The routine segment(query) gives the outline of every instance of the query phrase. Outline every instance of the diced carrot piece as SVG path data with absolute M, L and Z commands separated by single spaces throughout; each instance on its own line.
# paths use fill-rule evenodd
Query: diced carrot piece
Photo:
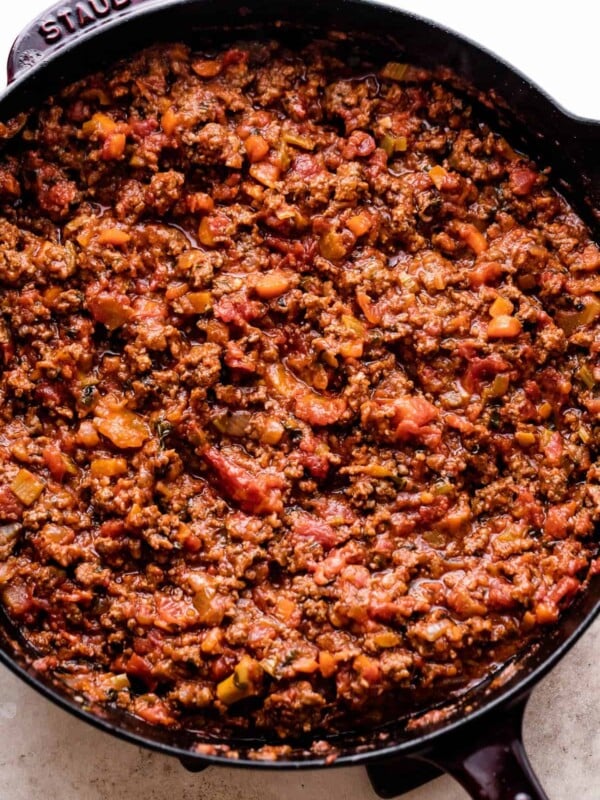
M 445 179 L 447 175 L 447 171 L 440 165 L 437 165 L 429 170 L 429 176 L 434 184 L 438 190 L 441 190 Z
M 100 112 L 93 115 L 90 120 L 86 121 L 81 128 L 85 136 L 98 135 L 105 137 L 114 131 L 118 124 L 108 115 Z
M 361 358 L 364 350 L 364 343 L 360 340 L 353 340 L 342 343 L 338 352 L 345 358 Z
M 473 251 L 477 255 L 487 250 L 488 246 L 487 240 L 485 237 L 474 225 L 466 223 L 462 223 L 457 226 L 458 235 Z
M 126 135 L 123 133 L 110 133 L 104 143 L 102 150 L 102 158 L 105 160 L 117 160 L 122 157 L 125 151 L 126 143 Z
M 349 250 L 348 243 L 346 242 L 342 233 L 331 230 L 324 234 L 319 241 L 319 250 L 321 255 L 325 258 L 333 262 L 339 261 L 347 255 Z
M 87 447 L 93 447 L 97 446 L 100 440 L 97 432 L 93 424 L 90 420 L 83 420 L 80 425 L 76 437 L 77 443 Z
M 491 305 L 489 312 L 491 317 L 497 317 L 501 315 L 510 315 L 514 312 L 514 307 L 511 301 L 501 296 L 498 296 Z
M 535 616 L 538 624 L 552 624 L 557 621 L 559 614 L 559 610 L 557 606 L 553 604 L 549 604 L 544 602 L 539 602 L 535 608 Z
M 271 299 L 279 296 L 285 293 L 289 288 L 290 282 L 288 277 L 285 273 L 278 271 L 271 271 L 258 277 L 255 284 L 255 290 L 259 297 L 263 299 Z
M 320 651 L 319 656 L 319 668 L 323 677 L 327 678 L 332 676 L 336 670 L 336 661 L 333 655 L 327 651 Z
M 371 216 L 366 212 L 362 212 L 349 218 L 346 222 L 346 226 L 356 237 L 360 237 L 366 234 L 371 229 L 373 222 Z
M 114 477 L 127 473 L 127 461 L 123 458 L 99 458 L 93 460 L 90 466 L 91 474 L 95 477 Z
M 291 398 L 302 389 L 306 390 L 305 385 L 300 381 L 281 363 L 270 364 L 266 372 L 265 378 L 268 386 L 273 389 L 278 393 L 285 397 Z
M 498 262 L 486 262 L 478 265 L 469 273 L 469 281 L 472 287 L 476 288 L 493 282 L 501 275 L 504 269 Z
M 100 232 L 97 239 L 98 243 L 103 245 L 122 246 L 126 245 L 131 239 L 131 235 L 122 229 L 116 228 L 109 228 L 111 229 L 106 229 Z
M 94 419 L 94 423 L 98 431 L 107 438 L 117 447 L 123 449 L 141 447 L 150 434 L 147 423 L 137 414 L 123 407 L 121 402 L 113 396 L 109 395 L 101 400 L 96 409 L 96 415 Z
M 35 502 L 41 494 L 46 485 L 44 481 L 26 469 L 20 469 L 11 484 L 10 489 L 24 505 L 29 506 Z
M 536 439 L 535 434 L 529 431 L 517 431 L 515 434 L 515 439 L 521 446 L 525 447 L 529 447 L 535 443 Z
M 106 292 L 101 292 L 88 301 L 88 307 L 95 321 L 105 325 L 110 331 L 115 330 L 127 322 L 131 315 L 132 310 L 129 299 L 123 295 Z
M 488 325 L 487 334 L 489 338 L 513 338 L 519 335 L 522 330 L 521 322 L 515 317 L 503 314 L 493 318 Z
M 95 423 L 99 432 L 111 441 L 117 447 L 122 449 L 133 448 L 139 448 L 149 436 L 148 428 L 142 418 L 132 412 L 125 409 L 120 409 L 112 412 L 103 418 L 99 418 Z
M 168 108 L 161 117 L 161 126 L 164 132 L 167 136 L 171 136 L 175 131 L 181 122 L 180 116 L 175 112 L 173 108 Z
M 377 682 L 381 675 L 379 666 L 376 660 L 365 655 L 361 654 L 355 658 L 353 664 L 354 668 L 367 683 L 372 684 Z
M 374 642 L 377 647 L 382 648 L 390 648 L 395 647 L 400 644 L 400 638 L 397 634 L 392 631 L 385 631 L 378 634 L 374 637 Z
M 270 148 L 268 142 L 263 137 L 258 134 L 251 134 L 245 141 L 245 148 L 251 163 L 256 163 L 262 161 L 267 155 Z
M 319 669 L 319 663 L 313 658 L 306 657 L 302 657 L 295 660 L 292 665 L 293 668 L 296 672 L 301 673 L 309 674 L 313 673 Z
M 202 244 L 207 247 L 214 247 L 216 243 L 216 239 L 212 230 L 210 218 L 205 216 L 200 223 L 198 234 L 198 238 L 201 243 Z
M 293 616 L 297 609 L 296 603 L 288 598 L 284 597 L 280 597 L 277 601 L 276 608 L 276 616 L 283 621 L 288 621 Z
M 188 196 L 187 201 L 187 205 L 191 213 L 209 213 L 213 211 L 215 207 L 215 203 L 211 196 L 206 193 L 201 192 L 197 192 Z
M 280 176 L 280 167 L 266 162 L 253 164 L 248 171 L 254 179 L 268 188 L 274 188 L 278 181 Z
M 47 306 L 51 306 L 60 295 L 62 292 L 62 288 L 59 286 L 52 286 L 45 290 L 43 294 L 44 301 Z
M 176 282 L 169 285 L 165 292 L 165 298 L 168 300 L 173 300 L 179 298 L 187 292 L 189 288 L 188 284 L 183 282 Z
M 372 324 L 376 324 L 380 322 L 380 318 L 369 296 L 364 292 L 357 289 L 356 294 L 357 302 L 368 322 Z
M 76 237 L 76 240 L 80 246 L 85 248 L 89 245 L 93 238 L 93 234 L 89 227 L 83 229 Z
M 188 304 L 193 314 L 200 314 L 204 313 L 212 307 L 212 294 L 208 291 L 201 291 L 197 292 L 187 292 L 182 299 Z
M 220 62 L 216 60 L 201 59 L 193 60 L 192 67 L 193 71 L 201 78 L 210 78 L 215 77 L 222 71 L 222 66 Z

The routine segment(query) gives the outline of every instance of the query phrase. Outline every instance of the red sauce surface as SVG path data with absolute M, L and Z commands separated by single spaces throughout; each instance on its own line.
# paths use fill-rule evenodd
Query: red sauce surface
M 467 100 L 420 70 L 376 63 L 350 65 L 331 42 L 318 42 L 298 53 L 258 41 L 202 56 L 181 45 L 157 47 L 72 85 L 31 113 L 4 127 L 0 174 L 0 597 L 28 643 L 36 666 L 93 702 L 118 705 L 156 725 L 249 727 L 286 736 L 381 722 L 402 707 L 421 708 L 478 678 L 556 620 L 585 585 L 596 550 L 593 534 L 600 502 L 598 469 L 600 253 L 582 222 L 549 185 L 548 176 L 481 121 Z

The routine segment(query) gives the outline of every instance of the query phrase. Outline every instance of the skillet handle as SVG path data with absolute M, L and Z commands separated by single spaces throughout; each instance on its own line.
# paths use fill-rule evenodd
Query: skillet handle
M 487 716 L 473 727 L 464 738 L 453 737 L 422 756 L 424 760 L 448 772 L 462 785 L 474 800 L 549 800 L 528 760 L 522 741 L 522 726 L 524 713 L 529 694 L 511 707 Z
M 12 46 L 7 63 L 7 72 L 9 84 L 39 61 L 46 58 L 75 40 L 79 39 L 89 32 L 110 21 L 126 16 L 136 7 L 154 0 L 65 0 L 65 2 L 57 3 L 31 22 L 19 35 Z
M 406 757 L 393 758 L 368 766 L 368 772 L 373 788 L 380 798 L 394 798 L 429 781 L 444 772 L 450 774 L 461 784 L 474 800 L 549 800 L 532 769 L 525 752 L 522 740 L 522 725 L 524 713 L 529 694 L 511 706 L 487 715 L 480 721 L 471 723 L 450 734 L 429 749 Z

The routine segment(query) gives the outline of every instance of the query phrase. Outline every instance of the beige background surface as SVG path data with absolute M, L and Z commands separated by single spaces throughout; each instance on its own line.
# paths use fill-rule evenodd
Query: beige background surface
M 361 768 L 285 774 L 210 768 L 202 774 L 190 775 L 174 760 L 127 745 L 87 726 L 48 703 L 0 666 L 0 800 L 207 800 L 371 800 L 375 797 Z M 600 92 L 596 91 L 597 67 L 597 37 L 600 26 L 600 3 L 574 0 L 566 5 L 535 0 L 505 0 L 500 6 L 463 0 L 397 0 L 396 5 L 435 18 L 487 45 L 527 73 L 572 111 L 600 119 Z M 530 756 L 552 800 L 600 800 L 600 625 L 599 621 L 535 692 L 526 715 L 525 737 Z M 14 37 L 27 21 L 50 4 L 52 0 L 1 0 L 0 54 L 6 53 Z M 405 796 L 409 800 L 464 800 L 466 794 L 447 776 Z

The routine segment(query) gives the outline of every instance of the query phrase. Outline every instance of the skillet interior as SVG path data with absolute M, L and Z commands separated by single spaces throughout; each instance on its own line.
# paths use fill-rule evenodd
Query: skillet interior
M 552 164 L 556 176 L 564 177 L 563 189 L 574 208 L 598 232 L 597 224 L 585 199 L 588 193 L 600 190 L 585 163 L 585 151 L 572 146 L 571 127 L 574 122 L 559 112 L 537 89 L 493 58 L 432 25 L 403 14 L 355 2 L 313 6 L 299 10 L 290 4 L 277 4 L 277 15 L 294 23 L 299 15 L 306 24 L 341 29 L 343 20 L 349 20 L 380 48 L 383 36 L 392 56 L 431 66 L 445 64 L 483 91 L 492 87 L 511 99 L 510 110 L 497 96 L 493 96 L 497 127 L 507 131 L 507 136 L 542 163 Z M 365 739 L 349 733 L 331 742 L 340 763 L 381 755 L 391 749 L 413 750 L 422 746 L 425 740 L 454 726 L 466 715 L 474 715 L 524 691 L 527 685 L 540 677 L 591 621 L 598 604 L 599 582 L 598 577 L 587 592 L 537 648 L 512 665 L 489 686 L 482 686 L 461 701 L 444 721 L 435 727 L 406 729 L 405 719 Z M 65 50 L 59 59 L 34 70 L 31 81 L 19 81 L 4 100 L 3 118 L 35 101 L 36 96 L 48 94 L 48 86 L 90 70 L 102 60 L 111 61 L 126 52 L 159 39 L 182 39 L 182 31 L 193 31 L 184 38 L 190 39 L 222 19 L 232 20 L 238 4 L 207 2 L 174 2 L 142 18 L 107 27 L 85 45 L 89 60 L 82 64 L 78 49 Z M 218 742 L 203 737 L 162 731 L 125 715 L 84 708 L 59 688 L 44 682 L 27 669 L 14 632 L 5 618 L 2 629 L 2 659 L 29 681 L 77 713 L 104 728 L 144 744 L 182 755 L 199 743 L 212 747 L 201 755 L 220 760 L 236 755 L 237 763 L 254 762 L 262 742 L 228 741 L 229 751 L 223 750 Z M 320 763 L 330 750 L 306 749 L 306 743 L 298 742 L 282 754 L 281 766 L 299 763 L 308 766 Z M 255 4 L 252 14 L 238 17 L 250 36 L 256 36 L 254 21 L 273 20 L 272 5 L 264 0 Z M 296 37 L 298 32 L 286 25 L 282 28 L 267 23 L 267 33 Z M 231 38 L 231 30 L 216 29 L 210 31 L 213 41 L 219 34 Z M 555 145 L 558 136 L 565 143 L 558 149 Z

